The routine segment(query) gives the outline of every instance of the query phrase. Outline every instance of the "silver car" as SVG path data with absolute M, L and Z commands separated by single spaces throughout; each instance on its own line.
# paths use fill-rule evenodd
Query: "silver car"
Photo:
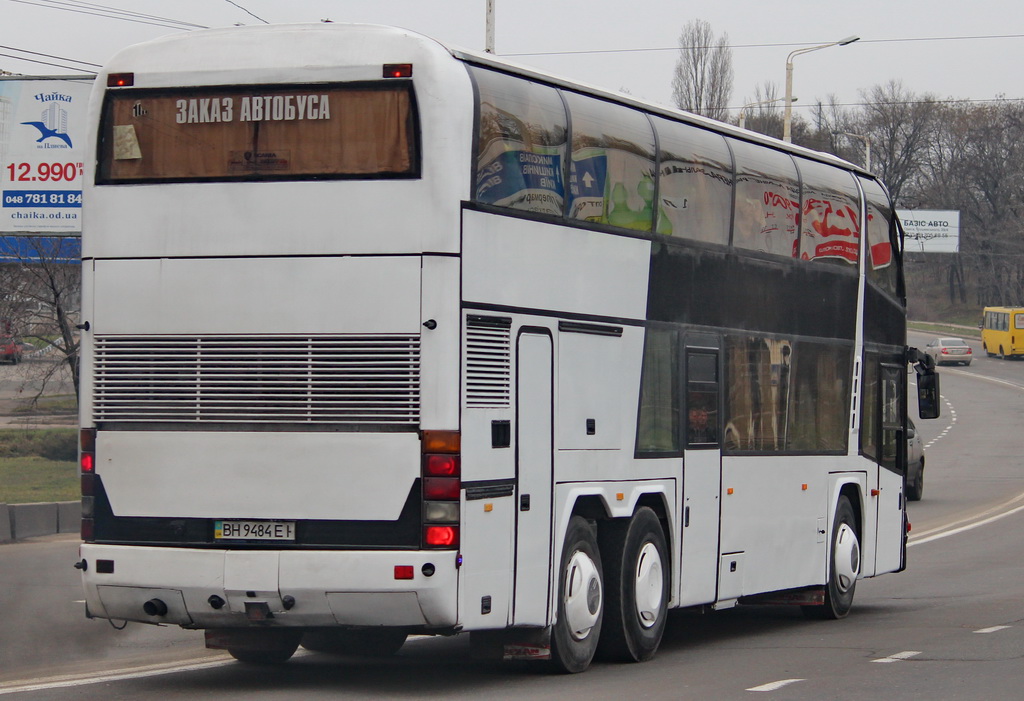
M 925 348 L 925 353 L 933 358 L 936 365 L 951 364 L 963 364 L 969 366 L 972 360 L 972 349 L 963 339 L 954 337 L 945 337 L 932 340 Z
M 906 481 L 906 496 L 909 501 L 918 501 L 922 498 L 925 460 L 923 449 L 923 442 L 912 420 L 908 419 L 907 442 L 907 461 L 908 465 Z

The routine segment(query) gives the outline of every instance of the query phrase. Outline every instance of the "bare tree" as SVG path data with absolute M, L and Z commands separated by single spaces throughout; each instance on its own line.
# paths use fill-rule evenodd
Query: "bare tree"
M 783 127 L 783 116 L 780 106 L 785 98 L 778 97 L 778 87 L 773 81 L 765 81 L 764 83 L 756 86 L 753 99 L 744 99 L 744 127 L 750 130 L 777 138 L 781 138 Z
M 863 116 L 859 124 L 851 124 L 848 130 L 864 135 L 872 140 L 872 170 L 886 182 L 896 206 L 904 206 L 901 199 L 905 189 L 914 187 L 914 180 L 919 174 L 927 140 L 935 127 L 936 107 L 935 97 L 927 94 L 917 95 L 907 89 L 898 81 L 890 81 L 884 85 L 877 85 L 867 91 L 861 91 L 864 101 Z
M 14 334 L 35 344 L 38 348 L 52 349 L 54 361 L 42 365 L 42 377 L 37 378 L 39 390 L 36 399 L 43 394 L 48 382 L 65 370 L 69 373 L 77 396 L 79 385 L 79 367 L 78 362 L 79 336 L 76 328 L 80 307 L 81 278 L 80 246 L 78 237 L 36 236 L 0 238 L 0 300 L 0 312 Z
M 728 35 L 724 33 L 718 38 L 714 37 L 710 23 L 700 19 L 691 21 L 685 25 L 679 39 L 680 52 L 673 78 L 673 100 L 679 108 L 722 121 L 728 117 L 728 106 L 733 86 L 732 56 L 728 44 Z

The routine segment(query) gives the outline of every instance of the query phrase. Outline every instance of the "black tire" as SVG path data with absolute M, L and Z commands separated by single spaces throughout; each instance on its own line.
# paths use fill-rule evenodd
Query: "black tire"
M 653 510 L 643 506 L 629 519 L 616 519 L 602 523 L 599 542 L 605 568 L 605 613 L 603 629 L 597 652 L 602 659 L 630 662 L 646 661 L 654 656 L 662 638 L 667 617 L 669 578 L 666 540 L 659 520 Z
M 370 657 L 389 657 L 397 653 L 407 639 L 407 634 L 403 629 L 380 628 L 378 629 L 332 629 L 307 631 L 301 640 L 302 647 L 308 650 L 321 653 Z
M 923 459 L 916 478 L 916 479 L 912 485 L 908 483 L 907 490 L 907 499 L 910 501 L 920 501 L 923 496 L 924 466 Z
M 828 579 L 825 589 L 824 604 L 819 606 L 803 606 L 803 612 L 810 618 L 830 620 L 845 618 L 852 608 L 856 585 L 856 579 L 860 572 L 860 560 L 861 556 L 856 516 L 848 497 L 841 495 L 838 501 L 832 530 Z
M 238 643 L 234 645 L 228 645 L 227 650 L 235 659 L 246 664 L 259 665 L 274 665 L 286 663 L 293 655 L 298 647 L 301 636 L 299 632 L 276 630 L 266 631 L 247 631 L 239 636 Z
M 593 526 L 581 516 L 572 516 L 566 533 L 560 561 L 557 596 L 557 616 L 551 632 L 551 665 L 557 672 L 577 673 L 587 670 L 594 656 L 601 633 L 604 609 L 604 589 L 602 563 Z

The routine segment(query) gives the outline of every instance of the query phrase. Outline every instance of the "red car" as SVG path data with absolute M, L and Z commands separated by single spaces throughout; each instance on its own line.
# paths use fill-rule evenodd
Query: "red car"
M 2 336 L 0 339 L 0 360 L 14 364 L 20 363 L 22 359 L 22 347 L 20 342 L 12 336 Z

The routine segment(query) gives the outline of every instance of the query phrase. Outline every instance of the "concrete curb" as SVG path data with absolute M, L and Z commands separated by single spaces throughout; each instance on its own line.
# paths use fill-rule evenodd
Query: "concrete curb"
M 63 533 L 73 533 L 79 531 L 81 514 L 81 503 L 78 501 L 22 504 L 0 504 L 0 543 L 21 540 L 26 538 Z

